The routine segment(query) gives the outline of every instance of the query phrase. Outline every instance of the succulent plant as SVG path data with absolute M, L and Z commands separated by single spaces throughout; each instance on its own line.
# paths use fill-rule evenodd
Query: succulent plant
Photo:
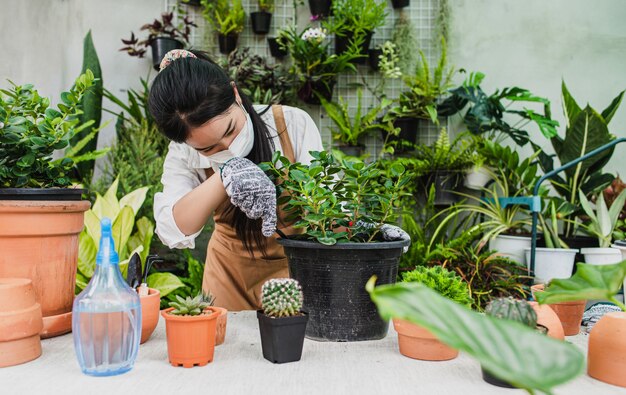
M 487 306 L 485 310 L 486 314 L 497 318 L 513 320 L 532 328 L 537 328 L 537 315 L 532 306 L 525 300 L 521 299 L 517 299 L 510 297 L 498 298 L 491 301 Z
M 267 316 L 276 317 L 286 317 L 298 315 L 302 307 L 303 295 L 300 285 L 297 280 L 286 278 L 281 278 L 277 279 L 271 279 L 265 282 L 262 287 L 262 309 Z
M 169 305 L 175 309 L 169 312 L 173 315 L 186 316 L 196 316 L 202 314 L 206 308 L 212 305 L 213 301 L 213 297 L 209 294 L 207 295 L 202 293 L 193 298 L 190 297 L 184 298 L 178 295 L 176 297 L 177 301 L 170 302 Z

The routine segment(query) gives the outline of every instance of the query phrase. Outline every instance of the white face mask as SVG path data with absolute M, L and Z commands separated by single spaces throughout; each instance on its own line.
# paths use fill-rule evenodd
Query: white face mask
M 254 144 L 254 134 L 252 120 L 242 105 L 242 109 L 246 117 L 246 123 L 235 139 L 231 143 L 228 149 L 221 151 L 206 157 L 213 162 L 213 168 L 218 167 L 233 157 L 246 157 L 251 151 Z

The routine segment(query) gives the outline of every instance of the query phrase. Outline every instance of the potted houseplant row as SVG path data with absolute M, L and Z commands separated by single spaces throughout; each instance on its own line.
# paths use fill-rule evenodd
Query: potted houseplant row
M 379 173 L 376 163 L 367 165 L 359 160 L 345 159 L 339 160 L 327 152 L 310 152 L 314 159 L 309 167 L 298 163 L 292 164 L 278 153 L 273 156 L 272 162 L 260 165 L 277 183 L 280 196 L 278 202 L 288 214 L 284 221 L 295 221 L 294 227 L 302 229 L 302 234 L 282 238 L 278 240 L 283 246 L 289 262 L 290 275 L 302 285 L 304 297 L 304 310 L 308 312 L 307 337 L 319 340 L 344 341 L 370 340 L 383 338 L 387 333 L 388 324 L 380 319 L 375 307 L 367 297 L 364 288 L 367 279 L 375 274 L 385 283 L 395 283 L 398 269 L 398 261 L 409 240 L 387 241 L 383 238 L 392 218 L 401 188 L 410 181 L 400 164 L 392 166 L 390 179 L 385 180 L 385 190 L 375 190 Z
M 297 280 L 286 278 L 270 279 L 262 285 L 261 300 L 262 309 L 257 311 L 262 348 L 264 358 L 274 363 L 283 363 L 299 361 L 301 357 L 303 345 L 308 318 L 308 314 L 302 310 L 303 296 L 301 288 Z

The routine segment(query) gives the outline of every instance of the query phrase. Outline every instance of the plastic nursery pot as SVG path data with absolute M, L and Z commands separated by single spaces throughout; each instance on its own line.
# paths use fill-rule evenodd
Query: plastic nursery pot
M 380 60 L 380 57 L 383 53 L 382 49 L 376 48 L 374 49 L 369 49 L 368 52 L 368 61 L 370 68 L 374 71 L 378 71 L 380 68 L 379 64 Z
M 535 272 L 530 274 L 535 276 L 535 282 L 540 283 L 547 283 L 553 279 L 566 279 L 571 277 L 574 265 L 574 261 L 578 250 L 576 249 L 548 248 L 536 248 L 535 255 Z M 524 248 L 526 260 L 527 268 L 530 269 L 531 254 L 531 248 Z
M 579 300 L 581 301 L 561 302 L 547 305 L 556 313 L 562 325 L 564 334 L 566 336 L 570 336 L 577 335 L 580 331 L 580 327 L 586 304 L 586 300 Z M 534 292 L 544 290 L 545 286 L 544 284 L 537 284 L 530 287 L 534 299 Z
M 398 141 L 406 141 L 412 145 L 416 144 L 419 125 L 419 121 L 417 118 L 405 117 L 401 117 L 394 120 L 393 123 L 394 128 L 399 128 L 400 132 L 398 136 L 389 136 L 388 140 L 389 142 Z M 402 147 L 399 145 L 395 148 L 396 153 L 401 153 L 407 151 L 407 149 Z M 387 136 L 385 131 L 381 130 L 383 141 Z
M 185 44 L 180 41 L 169 37 L 158 37 L 153 40 L 151 44 L 153 64 L 154 68 L 158 71 L 161 62 L 164 56 L 170 51 L 176 49 L 183 49 Z
M 227 323 L 227 316 L 228 310 L 222 307 L 212 307 L 220 312 L 217 318 L 216 327 L 216 332 L 215 345 L 220 345 L 224 343 L 225 339 Z
M 403 8 L 409 6 L 410 2 L 410 0 L 392 0 L 392 6 L 394 9 L 398 9 Z
M 142 320 L 142 327 L 140 344 L 144 343 L 148 340 L 158 324 L 160 308 L 160 293 L 157 289 L 149 288 L 147 296 L 140 296 L 140 300 L 142 312 L 141 314 Z
M 250 14 L 251 21 L 252 25 L 252 29 L 255 34 L 267 34 L 270 30 L 271 21 L 272 17 L 272 13 L 262 11 L 258 12 L 254 12 Z
M 309 80 L 305 81 L 303 85 L 298 89 L 297 94 L 299 99 L 308 104 L 312 104 L 317 105 L 321 104 L 318 94 L 328 101 L 331 101 L 336 80 L 332 79 L 330 80 L 319 80 L 315 81 Z
M 160 312 L 166 322 L 166 332 L 169 362 L 174 366 L 182 366 L 186 368 L 190 368 L 196 366 L 204 366 L 213 361 L 214 353 L 217 318 L 221 312 L 216 308 L 212 307 L 208 307 L 203 315 L 193 316 L 179 316 L 170 314 L 173 308 L 166 309 Z
M 377 285 L 395 283 L 398 269 L 398 265 L 402 250 L 409 242 L 405 241 L 362 243 L 345 243 L 328 246 L 316 242 L 284 239 L 278 239 L 279 244 L 283 245 L 289 264 L 290 277 L 298 280 L 302 287 L 304 303 L 303 309 L 309 313 L 309 320 L 306 331 L 306 336 L 311 339 L 325 341 L 354 341 L 383 339 L 388 331 L 388 322 L 383 321 L 365 289 L 365 285 L 372 275 L 377 275 Z
M 258 310 L 257 315 L 261 339 L 262 349 L 264 358 L 273 363 L 285 363 L 299 361 L 301 357 L 306 328 L 309 317 L 306 312 L 301 311 L 301 315 L 297 316 L 276 318 L 265 315 L 262 310 Z
M 284 58 L 288 53 L 286 50 L 282 49 L 278 42 L 276 37 L 268 37 L 267 40 L 270 51 L 270 54 L 274 57 L 280 59 Z
M 455 203 L 459 200 L 458 196 L 453 192 L 458 189 L 458 187 L 461 173 L 444 170 L 437 170 L 422 177 L 421 181 L 425 191 L 430 191 L 430 185 L 435 184 L 435 197 L 434 204 L 437 206 L 449 206 Z
M 331 0 L 309 0 L 309 5 L 310 11 L 312 16 L 315 16 L 319 18 L 324 18 L 330 15 L 332 2 Z
M 530 304 L 537 315 L 537 323 L 547 328 L 547 335 L 553 338 L 560 340 L 564 340 L 564 330 L 561 322 L 558 316 L 550 306 L 551 305 L 540 305 L 536 302 L 531 301 Z
M 525 236 L 503 235 L 499 235 L 489 240 L 489 250 L 496 251 L 510 259 L 522 264 L 524 264 L 526 260 L 524 250 L 531 248 L 531 238 Z
M 229 54 L 236 49 L 238 40 L 238 34 L 230 34 L 226 35 L 218 34 L 218 39 L 219 49 L 220 53 L 225 54 Z
M 398 334 L 398 342 L 400 353 L 405 356 L 415 359 L 431 361 L 441 361 L 455 359 L 458 355 L 458 350 L 453 349 L 441 342 L 431 333 L 420 326 L 404 320 L 393 318 L 394 327 Z
M 43 327 L 41 306 L 36 300 L 36 295 L 30 279 L 24 278 L 0 278 L 0 368 L 21 364 L 38 358 L 42 353 L 40 337 L 40 333 Z
M 335 54 L 341 54 L 347 51 L 353 36 L 353 32 L 349 32 L 344 36 L 335 36 Z M 359 52 L 362 57 L 353 60 L 353 63 L 364 64 L 368 58 L 368 53 L 370 45 L 373 32 L 368 32 L 365 37 Z
M 31 195 L 27 200 L 4 200 L 0 199 L 0 277 L 31 278 L 36 300 L 41 306 L 44 325 L 41 334 L 42 338 L 57 336 L 71 331 L 71 313 L 75 292 L 75 280 L 78 258 L 78 241 L 79 235 L 84 226 L 84 213 L 92 205 L 86 200 L 78 200 L 83 190 L 71 190 L 48 194 L 51 190 L 42 190 L 24 195 Z M 73 195 L 69 201 L 62 201 L 60 195 Z
M 626 313 L 622 312 L 612 312 L 604 315 L 593 327 L 589 335 L 588 352 L 588 374 L 592 377 L 604 382 L 622 387 L 626 387 L 626 360 L 624 357 L 626 350 Z
M 622 261 L 622 252 L 617 248 L 580 248 L 580 253 L 584 255 L 585 263 L 595 265 L 602 265 L 613 264 L 618 263 Z

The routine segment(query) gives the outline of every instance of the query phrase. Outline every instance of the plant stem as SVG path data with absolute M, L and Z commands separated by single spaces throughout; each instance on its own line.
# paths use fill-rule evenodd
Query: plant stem
M 618 301 L 615 296 L 612 296 L 607 299 L 616 305 L 624 312 L 626 312 L 626 305 Z

